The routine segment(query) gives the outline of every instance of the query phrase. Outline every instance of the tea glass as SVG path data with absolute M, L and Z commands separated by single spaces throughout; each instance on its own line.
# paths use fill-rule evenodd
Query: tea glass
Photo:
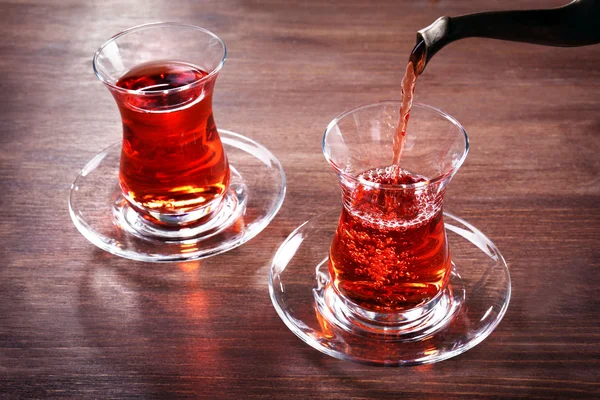
M 150 24 L 128 30 L 107 41 L 96 53 L 93 62 L 94 72 L 113 95 L 121 114 L 123 129 L 123 143 L 120 166 L 120 183 L 123 194 L 129 205 L 142 215 L 146 223 L 156 225 L 155 234 L 161 233 L 161 227 L 191 226 L 195 223 L 205 231 L 207 224 L 201 221 L 220 210 L 228 192 L 230 174 L 228 162 L 213 118 L 212 101 L 215 82 L 226 60 L 226 45 L 214 34 L 200 27 L 178 24 Z M 185 43 L 194 43 L 193 48 Z M 144 51 L 140 51 L 142 42 Z
M 72 219 L 82 234 L 100 248 L 124 257 L 144 261 L 180 261 L 201 258 L 221 253 L 238 246 L 255 236 L 270 222 L 281 206 L 285 193 L 285 176 L 280 163 L 270 151 L 258 143 L 237 133 L 217 128 L 213 112 L 212 101 L 216 80 L 226 60 L 226 45 L 217 35 L 201 27 L 179 23 L 153 23 L 132 28 L 115 35 L 99 48 L 93 59 L 94 72 L 111 93 L 120 111 L 122 126 L 122 142 L 106 149 L 91 160 L 82 171 L 72 186 L 69 202 Z
M 388 101 L 358 107 L 341 114 L 328 125 L 323 138 L 323 154 L 336 173 L 342 194 L 342 211 L 330 211 L 305 222 L 293 232 L 280 247 L 271 264 L 270 291 L 273 303 L 281 318 L 292 331 L 311 346 L 334 357 L 373 364 L 400 365 L 435 362 L 460 354 L 481 341 L 496 327 L 504 314 L 510 297 L 510 280 L 506 263 L 493 243 L 473 226 L 443 211 L 444 195 L 449 183 L 466 158 L 470 146 L 465 130 L 454 118 L 430 106 L 415 104 L 412 109 L 399 169 L 391 164 L 393 157 L 391 144 L 399 121 L 400 102 Z
M 407 138 L 401 160 L 401 168 L 391 165 L 390 138 L 395 132 L 399 109 L 393 101 L 359 107 L 342 114 L 329 124 L 323 139 L 323 151 L 326 159 L 336 172 L 341 188 L 343 205 L 340 220 L 330 248 L 329 267 L 332 289 L 331 295 L 344 309 L 344 316 L 368 324 L 382 324 L 381 329 L 404 331 L 432 323 L 428 318 L 449 313 L 435 307 L 450 307 L 450 302 L 444 300 L 452 268 L 443 217 L 443 201 L 446 187 L 465 159 L 469 148 L 468 138 L 462 126 L 433 108 L 416 104 L 411 111 L 411 133 Z

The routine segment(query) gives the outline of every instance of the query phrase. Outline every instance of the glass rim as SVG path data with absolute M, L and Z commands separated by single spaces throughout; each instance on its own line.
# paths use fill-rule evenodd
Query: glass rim
M 401 100 L 385 100 L 378 102 L 360 105 L 351 109 L 345 111 L 338 115 L 330 122 L 325 130 L 322 140 L 322 151 L 326 160 L 334 169 L 338 174 L 347 179 L 358 184 L 376 189 L 393 190 L 422 189 L 452 177 L 457 170 L 461 167 L 469 151 L 470 145 L 467 133 L 463 126 L 452 116 L 434 107 L 420 103 L 413 103 L 412 107 L 424 109 L 432 111 L 448 121 L 453 125 L 458 128 L 463 135 L 465 142 L 465 147 L 462 156 L 455 165 L 446 172 L 425 181 L 409 184 L 385 184 L 373 182 L 359 177 L 340 168 L 329 156 L 325 148 L 328 135 L 334 127 L 344 118 L 356 112 L 364 109 L 386 105 L 395 105 L 400 106 Z M 372 166 L 376 168 L 379 166 Z
M 196 25 L 177 22 L 155 22 L 135 26 L 120 32 L 110 38 L 100 46 L 93 56 L 93 69 L 95 74 L 101 82 L 113 90 L 123 93 L 139 95 L 171 94 L 187 90 L 205 83 L 210 80 L 215 78 L 222 68 L 226 60 L 227 50 L 225 43 L 214 33 L 206 29 Z M 218 65 L 210 72 L 205 76 L 191 83 L 180 87 L 164 90 L 155 90 L 147 91 L 126 89 L 115 85 L 107 80 L 105 76 L 98 70 L 97 66 L 99 56 L 106 47 L 120 38 L 129 34 L 140 31 L 159 27 L 178 27 L 195 29 L 204 33 L 216 39 L 221 45 L 223 49 L 223 55 Z

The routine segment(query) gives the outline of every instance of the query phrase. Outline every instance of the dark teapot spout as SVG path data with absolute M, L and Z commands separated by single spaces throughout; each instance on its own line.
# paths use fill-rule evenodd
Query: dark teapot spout
M 431 58 L 446 45 L 457 40 L 472 37 L 487 38 L 552 46 L 573 47 L 600 43 L 600 0 L 576 0 L 560 8 L 538 10 L 486 12 L 453 17 L 443 16 L 427 27 L 418 31 L 416 49 L 422 41 L 424 48 L 424 59 L 417 73 L 421 73 Z

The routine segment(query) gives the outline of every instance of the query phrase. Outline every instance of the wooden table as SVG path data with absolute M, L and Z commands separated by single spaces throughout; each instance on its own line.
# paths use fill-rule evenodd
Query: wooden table
M 270 303 L 267 280 L 270 260 L 283 239 L 301 222 L 340 203 L 336 178 L 320 153 L 321 136 L 329 121 L 341 111 L 363 103 L 399 97 L 399 83 L 417 31 L 441 15 L 455 15 L 487 9 L 551 7 L 564 1 L 336 1 L 141 1 L 28 1 L 0 1 L 0 135 L 0 202 L 3 210 L 0 225 L 0 398 L 170 398 L 191 397 L 217 399 L 268 398 L 302 399 L 369 398 L 551 398 L 600 397 L 600 156 L 600 46 L 566 49 L 475 39 L 456 42 L 437 54 L 418 83 L 416 100 L 444 109 L 464 124 L 471 138 L 471 154 L 447 191 L 446 209 L 475 224 L 497 244 L 509 262 L 514 295 L 505 318 L 489 338 L 461 356 L 433 365 L 387 369 L 338 361 L 309 348 L 284 326 Z M 230 253 L 198 262 L 157 264 L 128 261 L 98 250 L 81 236 L 70 220 L 66 201 L 73 178 L 92 156 L 121 137 L 120 121 L 114 101 L 91 71 L 92 54 L 110 36 L 128 27 L 158 20 L 175 20 L 197 24 L 217 33 L 228 44 L 228 60 L 217 83 L 214 106 L 218 127 L 240 132 L 268 146 L 281 161 L 288 175 L 287 198 L 277 217 L 259 236 Z

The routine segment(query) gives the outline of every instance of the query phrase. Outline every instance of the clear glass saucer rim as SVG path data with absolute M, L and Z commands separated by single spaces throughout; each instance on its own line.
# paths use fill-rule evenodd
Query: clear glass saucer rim
M 283 167 L 280 162 L 268 148 L 254 140 L 235 132 L 224 129 L 218 129 L 224 147 L 231 146 L 252 156 L 261 162 L 265 167 L 277 172 L 278 181 L 273 184 L 280 190 L 272 195 L 276 198 L 269 210 L 265 211 L 262 218 L 257 219 L 258 223 L 253 223 L 251 229 L 247 229 L 244 235 L 234 241 L 225 243 L 211 249 L 192 252 L 167 255 L 155 254 L 147 255 L 121 248 L 110 243 L 113 240 L 101 234 L 97 234 L 87 221 L 78 214 L 77 209 L 74 205 L 74 194 L 81 180 L 96 169 L 113 150 L 122 146 L 122 142 L 117 142 L 105 148 L 90 159 L 80 171 L 70 187 L 68 202 L 69 213 L 76 228 L 89 242 L 101 249 L 117 256 L 136 261 L 160 263 L 197 260 L 214 256 L 234 249 L 249 241 L 263 231 L 278 213 L 284 202 L 287 188 L 286 177 Z M 261 158 L 254 154 L 248 149 L 248 145 L 260 150 Z M 234 167 L 236 162 L 229 157 L 230 162 Z M 265 160 L 273 164 L 266 165 Z
M 306 344 L 322 353 L 340 360 L 356 362 L 362 364 L 378 366 L 405 366 L 430 364 L 446 360 L 459 355 L 471 349 L 481 343 L 493 332 L 503 319 L 509 305 L 511 297 L 511 278 L 507 263 L 495 244 L 474 226 L 462 219 L 448 212 L 444 212 L 447 230 L 451 222 L 455 221 L 467 228 L 485 242 L 498 258 L 497 263 L 503 267 L 501 272 L 505 274 L 506 284 L 506 293 L 505 300 L 493 323 L 466 344 L 451 351 L 445 352 L 436 356 L 419 359 L 405 360 L 393 360 L 383 361 L 351 356 L 346 353 L 332 349 L 322 345 L 307 333 L 303 331 L 300 325 L 310 329 L 304 322 L 299 320 L 295 323 L 290 319 L 294 318 L 287 314 L 278 300 L 274 284 L 274 276 L 275 262 L 291 240 L 310 223 L 332 213 L 339 214 L 339 210 L 331 210 L 315 216 L 305 221 L 292 231 L 279 247 L 271 261 L 269 273 L 269 292 L 272 303 L 278 315 L 285 325 L 291 331 Z M 467 241 L 468 239 L 459 233 L 453 232 Z M 307 267 L 313 271 L 312 265 Z M 292 257 L 288 257 L 290 262 Z

